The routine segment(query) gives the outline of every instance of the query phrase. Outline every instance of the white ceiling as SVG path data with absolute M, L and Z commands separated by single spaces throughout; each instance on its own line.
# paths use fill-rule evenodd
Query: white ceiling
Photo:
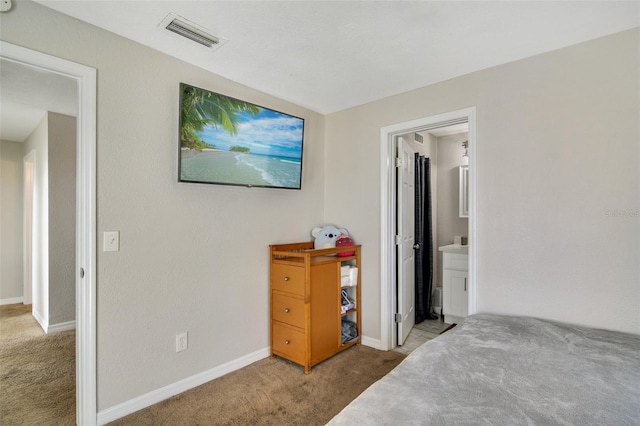
M 23 142 L 32 132 L 42 119 L 47 111 L 55 112 L 72 116 L 77 116 L 77 82 L 70 78 L 4 59 L 0 59 L 0 139 L 10 141 Z
M 229 79 L 324 114 L 341 110 L 483 69 L 640 26 L 640 1 L 305 1 L 177 1 L 155 0 L 124 1 L 72 0 L 35 0 L 41 4 L 186 61 Z M 214 52 L 164 29 L 160 24 L 171 12 L 228 41 Z

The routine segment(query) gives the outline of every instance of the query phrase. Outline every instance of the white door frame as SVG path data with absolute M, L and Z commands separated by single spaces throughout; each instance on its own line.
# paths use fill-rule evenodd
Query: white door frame
M 381 128 L 381 163 L 380 167 L 381 185 L 381 223 L 380 294 L 381 334 L 380 345 L 383 350 L 393 349 L 396 345 L 397 339 L 397 330 L 394 320 L 396 305 L 395 279 L 396 267 L 394 234 L 396 221 L 395 204 L 396 191 L 395 184 L 395 157 L 393 140 L 395 136 L 406 133 L 441 127 L 466 119 L 469 126 L 469 278 L 468 306 L 470 315 L 476 313 L 477 270 L 476 265 L 478 243 L 477 239 L 476 190 L 476 150 L 477 146 L 476 133 L 476 106 L 387 126 Z
M 96 339 L 96 98 L 96 70 L 92 68 L 5 42 L 0 40 L 0 58 L 26 65 L 74 79 L 77 83 L 78 91 L 77 143 L 76 171 L 77 175 L 76 190 L 76 271 L 75 275 L 76 287 L 76 424 L 81 425 L 95 425 L 97 420 Z

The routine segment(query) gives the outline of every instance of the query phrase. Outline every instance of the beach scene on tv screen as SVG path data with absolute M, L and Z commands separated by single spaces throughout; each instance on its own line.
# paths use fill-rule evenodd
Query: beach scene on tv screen
M 182 95 L 180 149 L 180 181 L 187 181 L 239 185 L 290 188 L 300 188 L 302 163 L 303 120 L 292 116 L 212 92 L 184 85 Z

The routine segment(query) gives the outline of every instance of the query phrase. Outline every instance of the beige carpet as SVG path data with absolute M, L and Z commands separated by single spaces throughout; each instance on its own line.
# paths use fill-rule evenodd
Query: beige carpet
M 0 425 L 75 425 L 75 334 L 74 330 L 46 335 L 31 315 L 31 307 L 20 304 L 0 306 Z
M 113 422 L 112 425 L 323 425 L 370 385 L 386 374 L 404 359 L 405 355 L 395 352 L 385 352 L 362 346 L 355 346 L 312 368 L 311 375 L 304 375 L 302 367 L 282 359 L 264 359 L 172 398 Z
M 405 355 L 397 352 L 385 352 L 362 346 L 355 346 L 314 367 L 310 375 L 304 375 L 302 367 L 280 358 L 262 360 L 112 423 L 117 425 L 323 425 L 370 385 L 386 374 L 404 359 Z M 0 425 L 75 425 L 75 335 L 73 331 L 45 335 L 32 317 L 29 308 L 22 305 L 0 305 Z

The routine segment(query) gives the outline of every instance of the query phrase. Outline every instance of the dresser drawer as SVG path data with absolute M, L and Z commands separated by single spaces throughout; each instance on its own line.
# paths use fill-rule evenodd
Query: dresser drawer
M 303 328 L 305 327 L 305 304 L 303 300 L 281 294 L 273 293 L 272 296 L 272 319 L 298 327 Z
M 292 361 L 305 365 L 306 361 L 305 356 L 306 351 L 305 350 L 306 346 L 305 335 L 303 332 L 296 330 L 289 326 L 272 321 L 272 334 L 271 338 L 272 342 L 272 352 L 278 355 L 280 355 Z
M 444 253 L 443 258 L 443 269 L 449 269 L 461 271 L 468 271 L 468 254 L 448 253 Z
M 300 267 L 276 264 L 272 264 L 270 273 L 271 285 L 271 289 L 291 293 L 302 296 L 305 296 L 305 268 Z

